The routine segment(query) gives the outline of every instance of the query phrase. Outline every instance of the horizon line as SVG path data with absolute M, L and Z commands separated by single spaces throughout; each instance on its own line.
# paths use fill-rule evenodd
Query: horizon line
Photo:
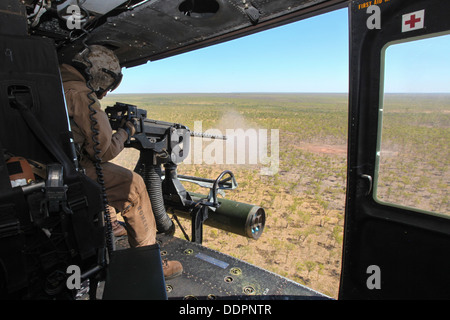
M 111 92 L 108 94 L 348 94 L 348 92 L 312 92 L 279 92 L 275 91 L 271 92 L 267 91 L 256 91 L 234 92 L 222 92 L 216 91 L 218 92 L 152 92 L 130 93 L 119 93 Z
M 206 95 L 211 94 L 345 94 L 349 95 L 349 92 L 313 92 L 315 91 L 309 92 L 276 92 L 278 91 L 270 92 L 249 91 L 247 92 L 158 92 L 124 93 L 119 93 L 111 92 L 107 95 L 140 95 L 161 94 L 168 95 L 172 94 L 176 95 L 185 94 L 189 95 L 190 94 L 202 94 Z M 450 92 L 385 92 L 385 94 L 443 94 L 450 94 Z

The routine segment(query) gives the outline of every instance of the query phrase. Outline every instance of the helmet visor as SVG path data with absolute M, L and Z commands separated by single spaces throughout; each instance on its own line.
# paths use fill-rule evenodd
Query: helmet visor
M 108 74 L 113 78 L 113 82 L 107 88 L 103 90 L 104 92 L 113 91 L 120 85 L 123 76 L 121 72 L 120 72 L 117 74 L 108 69 L 102 68 L 102 71 Z

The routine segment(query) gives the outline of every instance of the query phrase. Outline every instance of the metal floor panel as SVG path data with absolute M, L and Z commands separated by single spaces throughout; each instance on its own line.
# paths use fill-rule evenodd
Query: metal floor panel
M 176 278 L 166 281 L 168 299 L 192 299 L 203 300 L 210 299 L 214 300 L 227 299 L 269 299 L 274 300 L 279 299 L 283 300 L 288 299 L 330 299 L 330 298 L 302 285 L 233 257 L 191 242 L 178 238 L 158 235 L 158 243 L 160 244 L 162 259 L 177 260 L 183 264 L 183 274 Z

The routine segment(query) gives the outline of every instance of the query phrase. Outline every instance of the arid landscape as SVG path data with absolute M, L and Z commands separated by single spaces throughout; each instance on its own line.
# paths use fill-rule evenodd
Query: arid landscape
M 205 139 L 200 143 L 191 137 L 191 156 L 178 167 L 178 173 L 207 178 L 216 178 L 226 168 L 233 172 L 239 185 L 236 190 L 227 191 L 226 198 L 259 205 L 266 210 L 266 225 L 263 233 L 257 241 L 205 226 L 203 244 L 207 246 L 272 271 L 334 298 L 338 295 L 343 237 L 347 156 L 348 99 L 346 94 L 151 94 L 146 95 L 110 95 L 102 101 L 102 106 L 112 105 L 117 101 L 133 104 L 148 111 L 148 118 L 181 123 L 194 130 L 200 129 L 209 133 L 241 132 L 248 135 L 245 147 L 230 149 L 229 141 Z M 413 175 L 420 183 L 428 204 L 419 208 L 449 214 L 448 192 L 449 176 L 448 170 L 449 152 L 449 102 L 424 108 L 417 108 L 405 98 L 397 97 L 392 102 L 392 114 L 401 118 L 389 120 L 387 132 L 394 128 L 399 131 L 388 137 L 383 141 L 391 153 L 381 152 L 390 158 L 381 157 L 380 167 L 388 174 L 380 176 L 384 184 L 379 186 L 379 195 L 384 202 L 390 185 L 388 202 L 398 198 L 395 190 L 415 194 L 409 186 L 400 188 L 401 180 L 385 187 L 393 170 L 401 170 L 390 165 L 388 171 L 384 166 L 389 163 L 417 164 L 417 156 L 411 157 L 420 146 L 422 154 L 427 152 L 418 140 L 398 140 L 398 137 L 409 136 L 419 128 L 418 137 L 430 134 L 422 127 L 432 130 L 433 142 L 439 141 L 440 149 L 433 149 L 434 156 L 421 158 L 430 160 L 425 164 L 434 170 L 428 179 L 419 179 L 420 171 Z M 133 170 L 139 155 L 135 149 L 126 149 L 113 161 Z M 192 184 L 184 184 L 188 191 L 208 193 L 208 191 Z M 189 234 L 191 222 L 180 218 L 181 223 Z M 439 152 L 439 162 L 430 162 Z M 237 153 L 246 155 L 239 163 Z M 183 237 L 179 227 L 175 236 Z M 401 148 L 391 149 L 400 142 Z M 236 151 L 234 158 L 227 153 Z M 252 158 L 255 150 L 259 157 Z M 428 102 L 435 100 L 427 96 Z

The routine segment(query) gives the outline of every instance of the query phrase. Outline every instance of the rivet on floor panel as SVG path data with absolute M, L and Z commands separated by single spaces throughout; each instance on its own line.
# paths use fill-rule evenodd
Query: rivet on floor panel
M 230 273 L 234 275 L 238 275 L 242 274 L 242 270 L 240 268 L 234 267 L 230 269 Z
M 247 295 L 254 295 L 255 293 L 255 289 L 251 286 L 247 286 L 243 288 L 243 293 Z

